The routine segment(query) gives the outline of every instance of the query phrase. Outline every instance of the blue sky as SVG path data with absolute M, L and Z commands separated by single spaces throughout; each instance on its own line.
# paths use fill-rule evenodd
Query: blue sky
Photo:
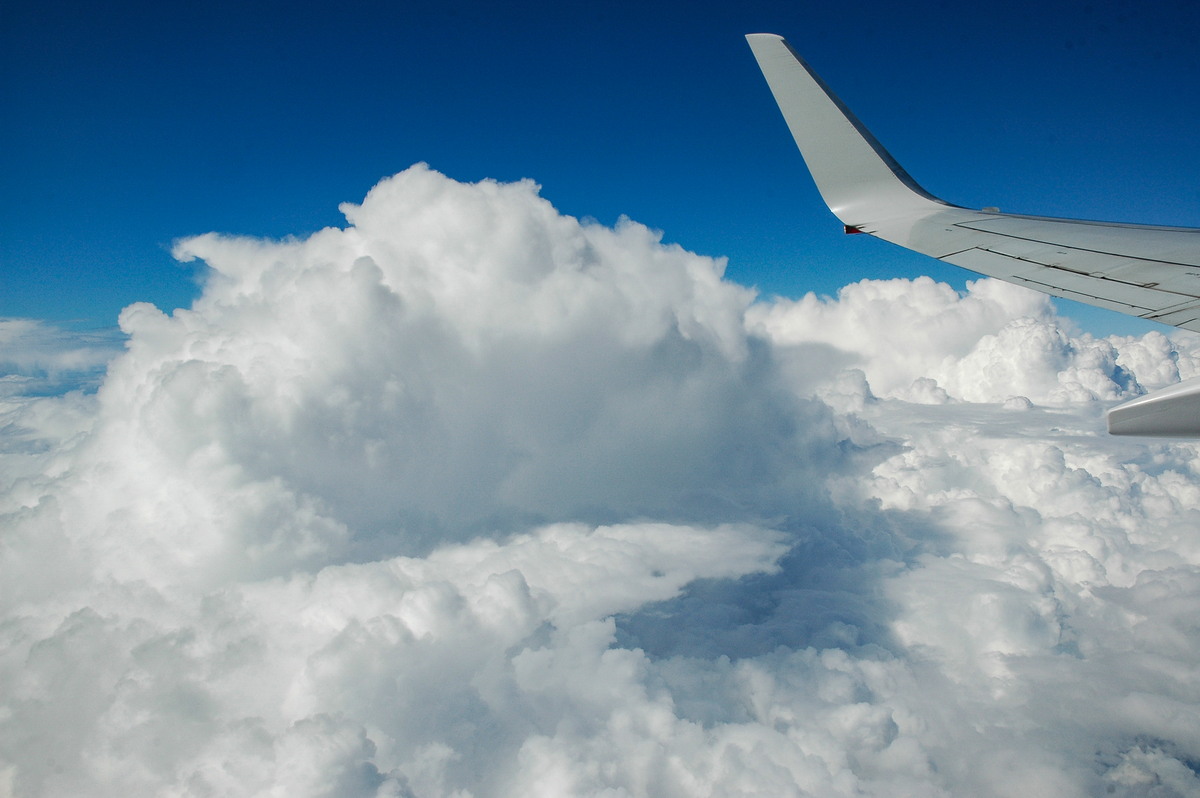
M 786 2 L 617 4 L 528 3 L 511 8 L 471 3 L 210 3 L 195 7 L 121 1 L 104 5 L 7 4 L 0 14 L 0 185 L 0 314 L 104 328 L 129 303 L 146 299 L 167 310 L 189 304 L 196 291 L 194 267 L 171 260 L 171 241 L 207 230 L 281 238 L 343 223 L 337 203 L 359 201 L 376 181 L 421 160 L 457 180 L 533 178 L 560 211 L 610 224 L 623 214 L 663 231 L 665 239 L 702 253 L 729 256 L 728 276 L 770 294 L 830 293 L 854 279 L 931 275 L 959 286 L 971 275 L 870 239 L 845 239 L 811 185 L 742 36 L 764 30 L 786 36 L 925 188 L 955 203 L 1047 214 L 1200 227 L 1200 159 L 1193 142 L 1200 114 L 1200 13 L 1194 4 L 1076 3 L 953 4 L 940 2 L 858 4 L 854 9 Z M 1070 312 L 1096 333 L 1143 331 L 1151 326 L 1071 306 Z

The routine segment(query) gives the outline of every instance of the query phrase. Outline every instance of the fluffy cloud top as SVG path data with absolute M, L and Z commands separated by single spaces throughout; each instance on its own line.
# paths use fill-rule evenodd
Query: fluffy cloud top
M 780 300 L 755 306 L 748 314 L 752 328 L 783 347 L 811 348 L 816 344 L 828 344 L 850 359 L 844 361 L 862 370 L 877 396 L 935 404 L 956 399 L 985 404 L 1020 397 L 1039 403 L 1064 404 L 1092 399 L 1110 400 L 1123 399 L 1200 374 L 1196 335 L 1179 332 L 1186 346 L 1178 346 L 1159 332 L 1136 338 L 1098 339 L 1074 336 L 1057 319 L 1047 296 L 995 280 L 970 282 L 965 296 L 926 277 L 915 280 L 865 281 L 843 288 L 835 301 L 810 294 L 799 300 Z
M 670 795 L 1187 795 L 1200 791 L 1200 687 L 1193 676 L 1200 602 L 1200 455 L 1195 444 L 1115 440 L 1100 434 L 1105 403 L 1200 372 L 1200 349 L 1191 338 L 1094 339 L 1069 334 L 1042 297 L 984 280 L 963 296 L 929 280 L 856 283 L 834 299 L 764 302 L 721 278 L 722 262 L 685 252 L 632 221 L 609 228 L 560 216 L 531 183 L 460 185 L 420 165 L 380 183 L 360 205 L 343 206 L 349 226 L 280 242 L 209 235 L 182 241 L 175 252 L 211 267 L 202 298 L 169 316 L 142 303 L 120 317 L 128 342 L 95 395 L 9 396 L 0 441 L 0 794 L 347 796 Z

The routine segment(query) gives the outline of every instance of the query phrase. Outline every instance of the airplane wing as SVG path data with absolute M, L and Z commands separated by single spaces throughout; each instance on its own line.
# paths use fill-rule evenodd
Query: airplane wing
M 866 233 L 972 271 L 1062 297 L 1200 332 L 1200 229 L 1150 226 L 1052 218 L 969 209 L 944 202 L 920 187 L 782 37 L 773 34 L 749 34 L 748 41 L 823 199 L 848 232 Z M 1200 383 L 1166 396 L 1148 395 L 1109 411 L 1109 430 L 1114 434 L 1145 435 L 1200 435 Z

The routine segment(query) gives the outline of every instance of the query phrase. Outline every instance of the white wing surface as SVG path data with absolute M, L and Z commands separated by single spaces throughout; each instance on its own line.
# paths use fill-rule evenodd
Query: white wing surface
M 964 208 L 944 202 L 922 189 L 781 37 L 773 34 L 751 34 L 746 37 L 823 199 L 849 232 L 862 232 L 976 272 L 1058 296 L 1200 332 L 1200 230 L 1040 217 Z M 1170 430 L 1158 430 L 1152 419 L 1162 416 L 1161 406 L 1157 414 L 1122 415 L 1119 407 L 1110 412 L 1110 431 L 1119 434 L 1181 435 L 1178 414 L 1171 411 Z M 1170 400 L 1171 409 L 1185 399 L 1197 407 L 1200 384 L 1188 395 Z M 1200 411 L 1192 416 L 1188 434 L 1200 435 Z M 1114 415 L 1126 421 L 1114 426 Z

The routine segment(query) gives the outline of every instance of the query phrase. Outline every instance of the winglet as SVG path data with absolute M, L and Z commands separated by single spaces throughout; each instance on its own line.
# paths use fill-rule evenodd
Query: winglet
M 948 206 L 920 187 L 781 36 L 761 33 L 745 36 L 824 200 L 834 214 L 850 229 L 882 220 Z

